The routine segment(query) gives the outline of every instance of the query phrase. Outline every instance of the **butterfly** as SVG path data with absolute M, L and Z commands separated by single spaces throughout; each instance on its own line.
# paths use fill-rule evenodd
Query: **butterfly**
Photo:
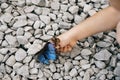
M 37 55 L 37 61 L 38 61 L 44 64 L 49 64 L 49 60 L 53 60 L 54 62 L 57 58 L 57 52 L 55 47 L 58 43 L 59 42 L 60 42 L 58 38 L 52 38 L 51 41 L 53 42 L 47 42 L 43 48 L 41 49 Z

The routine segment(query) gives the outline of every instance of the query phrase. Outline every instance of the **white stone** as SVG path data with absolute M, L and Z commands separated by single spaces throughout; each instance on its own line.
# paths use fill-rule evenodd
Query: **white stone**
M 52 28 L 54 31 L 58 30 L 58 25 L 59 24 L 55 23 L 53 25 L 52 23 Z
M 13 65 L 13 70 L 16 70 L 20 68 L 20 67 L 24 64 L 17 62 Z
M 24 65 L 18 69 L 17 72 L 18 74 L 24 76 L 24 77 L 28 77 L 29 75 L 29 67 L 25 65 Z
M 8 13 L 6 13 L 0 17 L 2 20 L 8 23 L 10 23 L 10 22 L 13 18 L 12 14 Z
M 56 72 L 56 68 L 55 64 L 50 64 L 49 67 L 52 72 Z
M 16 33 L 18 37 L 19 36 L 22 36 L 24 33 L 24 29 L 22 28 L 18 28 Z
M 40 21 L 35 21 L 34 26 L 33 24 L 34 29 L 38 29 L 40 26 Z
M 38 7 L 37 6 L 34 10 L 35 13 L 39 15 L 42 13 L 42 8 Z
M 77 13 L 79 9 L 79 7 L 77 6 L 71 6 L 71 8 L 70 6 L 68 10 L 73 14 Z
M 38 77 L 41 78 L 43 77 L 43 72 L 39 69 Z
M 90 79 L 90 75 L 88 71 L 86 71 L 84 75 L 83 80 L 89 80 Z
M 51 8 L 55 10 L 58 10 L 60 6 L 59 2 L 52 2 L 51 4 Z
M 85 4 L 87 5 L 84 5 L 83 11 L 86 12 L 90 11 L 93 7 L 91 5 Z
M 109 47 L 112 43 L 102 41 L 98 41 L 100 42 L 97 42 L 97 46 L 102 47 Z
M 27 25 L 27 21 L 25 20 L 19 20 L 17 21 L 13 24 L 14 29 L 15 28 L 19 28 L 24 26 Z
M 21 80 L 21 77 L 18 75 L 17 75 L 13 77 L 13 80 Z
M 74 77 L 78 75 L 78 73 L 76 69 L 74 68 L 70 71 L 69 75 L 70 73 L 70 76 Z
M 39 20 L 39 18 L 36 14 L 30 13 L 28 13 L 27 16 L 30 20 L 34 21 Z
M 36 5 L 38 5 L 39 4 L 41 0 L 31 0 L 32 3 Z
M 0 32 L 0 40 L 2 40 L 4 36 L 4 33 L 2 32 Z
M 3 54 L 7 54 L 8 50 L 8 48 L 2 48 L 1 50 L 0 48 L 0 53 Z
M 114 71 L 114 74 L 120 77 L 120 66 L 117 66 Z
M 10 75 L 6 74 L 5 74 L 2 80 L 11 80 Z
M 83 64 L 85 65 L 81 65 L 82 69 L 86 69 L 90 68 L 91 65 L 89 64 Z
M 77 15 L 75 15 L 74 20 L 75 18 L 75 23 L 79 24 L 82 20 L 83 22 L 83 18 L 81 16 Z
M 15 61 L 15 56 L 11 55 L 6 62 L 7 65 L 12 66 L 15 64 L 16 60 Z
M 54 31 L 49 31 L 48 30 L 47 35 L 54 36 L 55 31 L 54 33 Z
M 84 49 L 81 51 L 81 55 L 86 56 L 91 55 L 93 53 L 88 49 Z
M 53 79 L 58 79 L 62 76 L 58 73 L 54 73 L 53 75 Z
M 16 61 L 22 61 L 27 55 L 26 51 L 21 48 L 15 53 L 15 57 Z
M 104 62 L 100 61 L 95 61 L 95 65 L 99 68 L 101 69 L 105 68 L 106 64 Z
M 38 69 L 36 68 L 32 68 L 31 70 L 30 68 L 30 73 L 33 74 L 38 74 Z
M 56 15 L 51 13 L 48 14 L 51 19 L 56 20 Z
M 6 7 L 7 9 L 8 5 L 7 3 L 2 3 L 1 6 L 1 8 L 5 9 Z
M 40 44 L 32 44 L 27 51 L 28 55 L 33 55 L 37 53 L 37 52 L 41 50 L 41 48 L 42 48 Z
M 27 56 L 23 61 L 23 63 L 29 63 L 31 61 L 32 57 L 33 56 Z
M 109 60 L 112 54 L 107 50 L 105 49 L 103 50 L 102 50 L 94 55 L 94 59 L 95 58 L 98 60 Z
M 4 58 L 4 57 L 1 53 L 0 55 L 0 62 L 2 62 Z
M 48 35 L 44 35 L 40 37 L 42 40 L 48 40 L 52 38 L 52 36 Z
M 4 32 L 5 31 L 8 29 L 7 25 L 1 25 L 0 27 L 0 31 Z
M 64 63 L 65 71 L 65 72 L 69 72 L 69 71 L 73 66 L 74 65 L 70 62 L 66 62 Z
M 17 36 L 17 40 L 19 43 L 20 44 L 27 44 L 28 43 L 28 39 L 24 36 Z
M 32 12 L 35 8 L 34 4 L 33 6 L 26 6 L 24 9 L 25 12 L 28 13 Z
M 66 12 L 68 8 L 68 5 L 64 5 L 62 4 L 60 5 L 61 11 L 65 11 Z
M 41 15 L 40 14 L 40 18 L 45 24 L 49 24 L 50 22 L 50 17 L 49 16 Z

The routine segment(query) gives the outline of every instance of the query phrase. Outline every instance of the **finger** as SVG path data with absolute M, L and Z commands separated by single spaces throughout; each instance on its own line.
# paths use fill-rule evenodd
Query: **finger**
M 66 53 L 68 51 L 68 47 L 67 46 L 63 48 L 63 52 Z
M 120 44 L 120 21 L 117 25 L 116 32 L 117 32 L 116 37 L 118 43 Z
M 69 44 L 67 47 L 69 52 L 70 50 L 71 52 L 72 48 Z

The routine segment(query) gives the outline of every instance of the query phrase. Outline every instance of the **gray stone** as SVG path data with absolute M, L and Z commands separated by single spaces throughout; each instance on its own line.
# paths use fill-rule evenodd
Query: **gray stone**
M 46 24 L 49 24 L 50 22 L 50 17 L 45 15 L 40 15 L 40 19 Z
M 90 75 L 88 71 L 86 71 L 84 75 L 83 80 L 89 80 L 90 79 Z
M 29 75 L 29 67 L 25 65 L 24 65 L 18 69 L 17 72 L 18 74 L 24 76 L 24 77 L 28 77 Z
M 56 72 L 56 68 L 55 64 L 50 64 L 49 67 L 51 71 L 52 72 Z
M 43 73 L 39 68 L 38 77 L 41 78 L 43 77 Z
M 36 68 L 32 68 L 31 70 L 30 68 L 30 73 L 33 74 L 38 74 L 38 69 Z
M 22 28 L 18 28 L 16 33 L 18 37 L 19 36 L 22 36 L 24 33 L 24 29 Z
M 73 14 L 77 13 L 79 9 L 79 7 L 77 6 L 71 6 L 71 8 L 70 6 L 68 10 Z
M 42 40 L 48 40 L 52 38 L 52 36 L 48 35 L 44 35 L 40 37 Z
M 19 44 L 27 44 L 28 43 L 28 39 L 24 36 L 17 36 L 17 40 Z
M 7 55 L 8 49 L 9 48 L 2 48 L 1 50 L 0 48 L 0 53 L 5 55 L 6 53 Z
M 87 5 L 84 5 L 83 11 L 85 12 L 89 12 L 93 7 L 91 5 L 85 4 Z
M 34 4 L 33 6 L 25 6 L 24 10 L 27 14 L 28 13 L 32 12 L 35 8 Z
M 7 25 L 1 25 L 0 27 L 0 31 L 4 32 L 8 29 Z
M 97 46 L 102 47 L 108 47 L 112 44 L 108 42 L 99 41 L 98 43 L 97 41 Z
M 98 60 L 109 60 L 112 54 L 106 49 L 105 49 L 103 50 L 102 50 L 94 55 L 94 59 L 95 58 Z
M 0 17 L 2 20 L 8 23 L 10 23 L 10 22 L 13 18 L 12 14 L 8 13 L 6 13 Z
M 15 53 L 15 57 L 16 61 L 22 61 L 27 55 L 26 51 L 21 48 Z
M 73 66 L 74 65 L 70 62 L 66 62 L 64 63 L 65 71 L 65 72 L 69 72 L 69 71 Z
M 82 69 L 86 69 L 90 68 L 91 64 L 83 64 L 85 65 L 81 65 Z
M 28 13 L 27 16 L 30 20 L 34 21 L 39 20 L 39 18 L 36 14 L 30 13 Z
M 0 32 L 0 40 L 2 40 L 4 36 L 4 33 L 2 32 Z
M 114 67 L 116 66 L 117 60 L 117 56 L 112 56 L 110 63 L 111 66 Z
M 58 73 L 54 73 L 53 75 L 53 79 L 58 79 L 62 76 Z
M 40 44 L 32 44 L 28 49 L 27 51 L 28 55 L 33 55 L 37 53 L 37 52 L 41 50 L 41 48 L 42 48 Z
M 6 63 L 7 65 L 12 66 L 15 64 L 16 60 L 15 61 L 15 57 L 16 56 L 12 55 L 7 59 Z
M 34 29 L 38 29 L 40 27 L 40 23 L 42 22 L 39 21 L 35 21 L 34 26 L 33 24 Z
M 104 62 L 100 61 L 95 61 L 95 65 L 99 68 L 101 69 L 105 68 L 106 64 Z
M 31 61 L 32 57 L 33 56 L 29 56 L 25 57 L 25 59 L 23 61 L 23 63 L 29 63 Z
M 114 71 L 114 74 L 120 77 L 120 66 L 117 66 Z
M 20 68 L 23 64 L 22 63 L 16 62 L 13 66 L 13 70 L 15 70 L 15 71 Z
M 0 62 L 2 62 L 4 58 L 4 57 L 1 53 L 0 55 Z
M 70 73 L 70 76 L 74 77 L 78 75 L 78 73 L 76 69 L 74 68 L 70 71 L 69 75 Z
M 31 0 L 32 3 L 36 5 L 38 5 L 39 4 L 41 0 Z
M 5 75 L 2 80 L 12 80 L 10 77 L 10 75 L 6 74 Z
M 82 49 L 81 54 L 81 55 L 86 56 L 91 55 L 93 53 L 88 49 Z
M 18 75 L 17 75 L 13 77 L 13 80 L 21 80 L 21 77 Z
M 13 25 L 13 28 L 19 28 L 24 26 L 27 25 L 27 21 L 25 20 L 20 20 L 16 21 Z
M 60 6 L 59 2 L 56 1 L 51 3 L 51 8 L 54 10 L 58 10 Z

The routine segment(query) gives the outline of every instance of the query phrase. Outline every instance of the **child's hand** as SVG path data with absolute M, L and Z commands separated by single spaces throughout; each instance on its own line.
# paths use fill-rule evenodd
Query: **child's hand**
M 74 45 L 76 44 L 77 40 L 76 40 L 73 38 L 69 36 L 66 35 L 68 34 L 64 34 L 64 33 L 60 35 L 56 38 L 59 38 L 60 39 L 60 43 L 59 43 L 57 47 L 56 45 L 57 50 L 61 52 L 66 52 L 71 51 Z

